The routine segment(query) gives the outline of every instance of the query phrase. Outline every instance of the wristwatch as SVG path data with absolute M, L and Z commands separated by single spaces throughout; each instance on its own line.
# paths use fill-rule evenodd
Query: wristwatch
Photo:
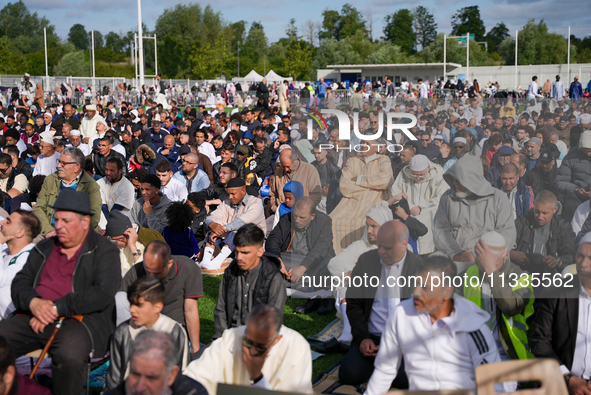
M 260 376 L 254 379 L 250 379 L 251 386 L 256 384 L 262 380 L 263 378 L 263 376 L 262 371 L 260 375 Z
M 142 254 L 140 249 L 137 249 L 136 251 L 132 253 L 132 256 L 141 256 L 141 254 Z
M 565 374 L 564 379 L 567 387 L 568 389 L 569 380 L 574 376 L 570 373 L 566 375 Z

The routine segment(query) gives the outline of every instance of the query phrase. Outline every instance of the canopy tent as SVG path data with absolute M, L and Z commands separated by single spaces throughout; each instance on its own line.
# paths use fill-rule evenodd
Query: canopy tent
M 236 77 L 232 78 L 233 83 L 234 82 L 258 82 L 262 81 L 264 77 L 259 74 L 256 71 L 252 70 L 244 77 Z
M 268 82 L 282 82 L 285 80 L 289 81 L 289 82 L 293 81 L 293 78 L 291 77 L 283 77 L 279 75 L 272 70 L 264 77 L 266 78 Z

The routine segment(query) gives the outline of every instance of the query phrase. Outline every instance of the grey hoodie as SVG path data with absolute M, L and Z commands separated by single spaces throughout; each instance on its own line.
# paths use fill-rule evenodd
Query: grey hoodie
M 463 155 L 443 176 L 446 182 L 450 185 L 450 189 L 443 194 L 433 222 L 433 236 L 436 250 L 441 252 L 453 259 L 455 255 L 464 251 L 472 252 L 475 245 L 483 234 L 489 231 L 497 231 L 505 237 L 508 246 L 513 247 L 516 239 L 516 232 L 511 205 L 505 193 L 492 187 L 484 178 L 480 158 L 472 155 Z M 458 198 L 453 184 L 455 178 L 464 186 L 477 196 L 473 198 Z
M 166 196 L 161 194 L 162 198 L 158 204 L 152 207 L 152 213 L 146 215 L 143 210 L 144 200 L 143 196 L 135 201 L 130 212 L 131 222 L 138 224 L 143 227 L 155 230 L 162 234 L 164 228 L 169 224 L 165 214 L 166 209 L 171 202 Z

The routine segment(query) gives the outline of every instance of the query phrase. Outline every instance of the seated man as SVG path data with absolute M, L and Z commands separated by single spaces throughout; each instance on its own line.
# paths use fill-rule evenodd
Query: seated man
M 82 141 L 82 136 L 80 131 L 78 130 L 72 130 L 71 134 L 70 135 L 70 139 L 72 146 L 72 147 L 80 149 L 82 153 L 86 156 L 90 155 L 90 147 Z
M 586 357 L 589 347 L 588 339 L 591 334 L 588 324 L 589 295 L 591 294 L 591 235 L 586 235 L 581 241 L 578 247 L 575 260 L 577 273 L 570 281 L 571 286 L 561 288 L 553 298 L 543 298 L 537 309 L 532 326 L 533 330 L 530 341 L 533 354 L 537 358 L 551 358 L 557 360 L 559 364 L 570 394 L 583 394 L 591 390 L 589 382 L 591 376 L 586 368 Z
M 228 198 L 228 194 L 226 188 L 227 183 L 232 179 L 237 177 L 238 170 L 235 164 L 231 163 L 223 163 L 220 168 L 219 176 L 219 180 L 218 182 L 199 192 L 199 194 L 205 198 L 209 212 L 213 212 L 222 202 Z
M 471 302 L 460 296 L 454 297 L 454 286 L 442 280 L 444 275 L 453 278 L 456 274 L 456 267 L 450 259 L 440 256 L 431 256 L 419 263 L 416 269 L 417 285 L 411 299 L 403 301 L 393 312 L 385 327 L 375 362 L 375 368 L 365 392 L 366 395 L 378 395 L 386 393 L 398 373 L 403 361 L 408 379 L 410 391 L 415 391 L 465 389 L 475 392 L 476 386 L 474 371 L 481 364 L 500 362 L 500 357 L 492 334 L 487 324 L 490 316 Z M 436 354 L 430 351 L 436 349 Z
M 88 173 L 84 171 L 85 162 L 85 158 L 83 154 L 79 149 L 72 147 L 67 147 L 62 154 L 57 165 L 57 171 L 51 174 L 45 178 L 42 188 L 37 198 L 34 210 L 35 215 L 39 218 L 42 228 L 41 234 L 47 237 L 52 237 L 56 235 L 53 225 L 53 211 L 52 206 L 61 192 L 66 189 L 71 189 L 86 193 L 90 198 L 90 206 L 93 214 L 91 220 L 91 227 L 97 231 L 100 217 L 101 207 L 101 201 L 100 188 L 96 182 Z
M 280 264 L 278 259 L 264 255 L 265 232 L 253 223 L 242 225 L 235 234 L 234 243 L 236 249 L 235 258 L 225 270 L 219 289 L 219 293 L 214 313 L 214 333 L 212 340 L 219 339 L 226 329 L 244 325 L 253 307 L 259 304 L 270 304 L 274 306 L 282 313 L 287 297 L 283 278 L 279 268 Z
M 222 145 L 221 150 L 221 159 L 213 165 L 214 182 L 217 183 L 219 182 L 219 177 L 222 165 L 226 163 L 233 163 L 237 167 L 238 171 L 238 178 L 244 178 L 245 170 L 245 164 L 241 161 L 234 157 L 235 153 L 235 146 L 231 142 L 227 142 Z
M 114 388 L 125 381 L 129 374 L 130 353 L 133 341 L 140 331 L 150 330 L 167 333 L 175 340 L 176 348 L 176 365 L 183 369 L 188 365 L 188 340 L 187 335 L 181 324 L 161 313 L 164 303 L 164 286 L 158 278 L 151 276 L 145 276 L 134 281 L 128 289 L 127 296 L 130 306 L 131 318 L 117 327 L 111 340 L 110 349 L 110 363 L 106 378 L 105 390 Z
M 568 221 L 571 221 L 578 206 L 582 203 L 589 200 L 591 196 L 591 131 L 586 131 L 582 133 L 578 146 L 572 149 L 564 158 L 556 176 L 556 185 L 560 193 L 564 195 L 562 216 Z
M 187 153 L 182 160 L 182 169 L 172 175 L 174 179 L 182 182 L 186 187 L 188 193 L 197 192 L 209 187 L 210 181 L 207 174 L 202 170 L 198 168 L 200 161 L 199 156 L 195 153 Z
M 136 200 L 133 205 L 130 214 L 130 218 L 132 223 L 161 232 L 168 223 L 165 213 L 166 209 L 171 202 L 167 197 L 160 192 L 161 184 L 160 180 L 155 174 L 150 174 L 141 179 L 141 185 L 142 197 Z
M 121 273 L 123 278 L 127 272 L 138 260 L 142 259 L 144 251 L 144 245 L 138 239 L 138 234 L 132 225 L 128 216 L 115 209 L 110 215 L 105 228 L 105 235 L 116 244 L 119 250 L 121 265 Z
M 513 154 L 513 148 L 506 146 L 501 146 L 497 152 L 499 165 L 490 166 L 485 175 L 485 179 L 492 184 L 496 183 L 496 182 L 500 177 L 500 171 L 501 167 L 511 162 L 511 158 Z
M 274 178 L 270 185 L 269 194 L 269 201 L 271 212 L 275 212 L 278 208 L 285 200 L 283 193 L 283 187 L 290 181 L 297 181 L 303 184 L 304 190 L 304 196 L 309 196 L 313 198 L 316 204 L 320 203 L 322 193 L 319 175 L 315 167 L 310 164 L 304 162 L 297 157 L 297 155 L 292 154 L 292 150 L 288 148 L 283 150 L 279 156 L 279 161 L 281 165 L 275 172 Z
M 2 395 L 28 395 L 32 394 L 39 395 L 52 395 L 49 389 L 38 384 L 27 377 L 22 375 L 17 371 L 15 354 L 7 340 L 0 336 L 0 375 L 2 378 Z
M 266 253 L 281 259 L 282 271 L 291 282 L 293 287 L 301 285 L 300 281 L 304 273 L 308 278 L 328 276 L 327 263 L 335 255 L 332 245 L 332 222 L 330 217 L 317 211 L 313 200 L 309 197 L 304 196 L 297 200 L 291 214 L 281 216 L 278 224 L 270 233 L 265 245 Z M 329 298 L 322 300 L 315 298 L 309 300 L 304 304 L 296 308 L 294 312 L 306 314 L 322 308 L 318 313 L 327 314 L 332 311 L 335 299 Z
M 466 155 L 457 160 L 459 161 L 444 174 L 444 178 L 450 187 L 441 198 L 433 223 L 433 233 L 435 248 L 457 262 L 475 262 L 472 252 L 481 235 L 489 231 L 497 231 L 506 239 L 507 245 L 512 246 L 515 241 L 515 224 L 511 205 L 505 194 L 501 191 L 492 187 L 483 177 L 482 164 L 480 158 L 472 155 Z
M 343 198 L 330 215 L 333 222 L 333 233 L 334 237 L 333 248 L 337 254 L 353 242 L 360 239 L 363 234 L 366 216 L 370 209 L 377 205 L 390 196 L 390 187 L 393 179 L 391 163 L 387 156 L 378 154 L 378 144 L 371 140 L 360 141 L 369 149 L 349 159 L 343 168 L 339 184 Z
M 549 191 L 542 191 L 535 197 L 534 209 L 519 217 L 515 223 L 517 233 L 516 248 L 511 251 L 511 261 L 530 273 L 560 273 L 566 267 L 574 262 L 576 250 L 575 245 L 575 235 L 570 224 L 560 217 L 558 211 L 560 204 L 553 193 Z
M 32 169 L 30 164 L 25 161 L 27 160 L 20 160 L 20 154 L 19 149 L 14 145 L 5 145 L 2 150 L 5 153 L 11 156 L 12 160 L 12 164 L 13 168 L 17 170 L 21 174 L 25 175 L 28 181 L 32 176 L 33 169 Z
M 135 191 L 133 184 L 123 175 L 123 171 L 124 163 L 118 158 L 109 158 L 106 163 L 105 168 L 105 176 L 97 181 L 100 188 L 100 192 L 102 204 L 101 209 L 102 213 L 107 220 L 110 214 L 113 210 L 122 212 L 129 217 L 130 211 L 134 203 Z
M 161 160 L 156 167 L 156 174 L 161 182 L 160 192 L 172 202 L 179 201 L 185 201 L 188 195 L 187 188 L 183 182 L 173 178 L 173 168 L 171 163 L 166 160 Z
M 356 286 L 352 280 L 347 291 L 347 308 L 346 313 L 350 322 L 353 339 L 350 350 L 345 356 L 339 370 L 339 381 L 344 384 L 358 385 L 369 380 L 374 369 L 374 362 L 389 315 L 393 313 L 400 301 L 412 297 L 412 288 L 409 284 L 403 287 L 395 283 L 387 284 L 388 278 L 394 276 L 401 276 L 407 278 L 415 275 L 417 267 L 422 258 L 407 250 L 409 233 L 408 229 L 403 223 L 396 221 L 388 221 L 381 226 L 377 234 L 377 248 L 361 255 L 351 274 L 351 278 L 375 277 L 379 278 L 379 284 L 370 287 Z M 408 387 L 408 383 L 402 367 L 395 383 L 396 388 L 404 389 Z M 393 376 L 388 385 L 388 389 L 393 380 Z
M 13 160 L 11 156 L 5 153 L 0 153 L 0 191 L 8 194 L 12 198 L 21 195 L 27 191 L 29 182 L 24 174 L 21 174 L 17 169 L 13 167 Z
M 206 225 L 211 231 L 208 236 L 208 242 L 204 252 L 202 261 L 200 265 L 203 269 L 216 270 L 220 268 L 226 258 L 231 254 L 234 249 L 233 239 L 237 230 L 245 224 L 251 223 L 256 225 L 266 232 L 266 224 L 262 202 L 259 198 L 247 194 L 246 189 L 245 180 L 238 178 L 234 178 L 228 181 L 226 188 L 228 195 L 228 199 L 224 200 L 206 219 Z M 213 259 L 214 246 L 221 246 L 222 242 L 224 244 L 217 256 Z
M 150 394 L 191 395 L 208 395 L 207 391 L 201 384 L 190 378 L 181 374 L 181 370 L 175 357 L 177 345 L 174 339 L 167 333 L 145 330 L 138 334 L 131 347 L 129 361 L 129 375 L 126 380 L 115 388 L 104 392 L 105 395 Z
M 57 323 L 62 321 L 60 317 L 65 319 L 49 350 L 52 360 L 53 392 L 57 394 L 78 394 L 86 378 L 86 363 L 91 352 L 96 356 L 104 356 L 107 351 L 109 337 L 115 328 L 114 315 L 114 297 L 121 279 L 119 256 L 115 246 L 92 230 L 90 197 L 83 192 L 64 188 L 53 205 L 57 236 L 48 238 L 40 242 L 30 253 L 27 262 L 12 282 L 12 300 L 19 313 L 0 322 L 0 335 L 5 337 L 14 349 L 17 357 L 43 347 L 51 336 Z M 82 323 L 74 317 L 83 314 Z
M 98 152 L 93 152 L 92 155 L 95 174 L 100 177 L 104 177 L 106 173 L 105 174 L 105 169 L 107 161 L 111 158 L 115 158 L 121 160 L 122 163 L 126 163 L 125 161 L 125 157 L 121 154 L 112 149 L 112 145 L 110 139 L 106 136 L 99 139 L 98 148 Z M 123 169 L 123 175 L 127 174 L 126 165 Z
M 52 136 L 49 132 L 44 132 L 40 134 L 41 139 L 39 146 L 41 153 L 37 159 L 33 173 L 33 176 L 41 174 L 42 175 L 48 176 L 56 171 L 57 167 L 57 163 L 61 155 L 59 152 L 56 152 L 54 142 Z
M 3 247 L 2 251 L 3 259 L 3 263 L 0 269 L 0 319 L 6 319 L 15 309 L 14 304 L 12 303 L 10 286 L 16 274 L 21 271 L 26 262 L 30 252 L 36 246 L 32 241 L 40 233 L 41 229 L 40 223 L 37 217 L 31 212 L 18 209 L 13 211 L 7 218 L 0 222 L 0 243 Z
M 531 187 L 527 186 L 519 176 L 518 167 L 512 163 L 508 163 L 501 168 L 500 177 L 496 182 L 494 186 L 498 189 L 506 193 L 511 205 L 514 220 L 528 211 L 533 208 L 534 196 Z
M 384 223 L 393 219 L 392 213 L 390 209 L 382 204 L 371 209 L 366 216 L 366 229 L 363 238 L 353 243 L 330 260 L 327 266 L 331 276 L 338 277 L 350 275 L 360 256 L 366 252 L 377 248 L 377 234 L 379 229 Z M 352 341 L 351 328 L 346 312 L 347 304 L 345 297 L 347 288 L 344 284 L 340 287 L 337 287 L 333 293 L 336 299 L 336 308 L 341 313 L 344 324 L 344 328 L 341 335 L 338 340 L 342 342 L 348 342 Z
M 191 352 L 196 353 L 200 347 L 200 325 L 197 299 L 203 296 L 203 288 L 201 271 L 190 258 L 182 256 L 172 256 L 169 245 L 162 241 L 152 241 L 146 245 L 143 261 L 135 264 L 126 274 L 121 285 L 120 292 L 127 292 L 129 286 L 137 279 L 148 275 L 159 278 L 164 285 L 164 305 L 162 313 L 186 327 L 191 343 Z
M 534 358 L 527 341 L 529 324 L 534 312 L 534 291 L 530 284 L 531 278 L 509 259 L 509 250 L 506 245 L 505 239 L 498 232 L 486 232 L 476 244 L 474 254 L 477 262 L 466 271 L 467 278 L 463 286 L 457 292 L 490 314 L 488 325 L 492 331 L 501 360 Z M 528 283 L 516 281 L 516 287 L 511 287 L 503 279 L 519 280 L 528 278 Z M 473 286 L 481 281 L 470 280 L 474 277 L 485 280 L 480 286 Z
M 203 384 L 210 395 L 216 395 L 218 383 L 246 386 L 277 391 L 313 394 L 311 381 L 312 363 L 309 344 L 299 333 L 283 325 L 282 309 L 262 303 L 253 308 L 245 325 L 226 330 L 221 338 L 217 339 L 205 350 L 200 358 L 190 363 L 183 373 Z
M 416 155 L 410 160 L 410 164 L 401 171 L 394 182 L 391 188 L 392 199 L 393 203 L 398 202 L 404 198 L 407 200 L 410 210 L 410 214 L 427 227 L 428 231 L 424 236 L 418 239 L 417 245 L 418 253 L 421 255 L 429 254 L 435 251 L 432 228 L 433 219 L 439 204 L 439 200 L 443 194 L 449 187 L 443 178 L 443 169 L 439 166 L 434 164 L 423 155 Z
M 166 158 L 171 164 L 176 165 L 180 167 L 180 163 L 177 162 L 179 155 L 180 146 L 176 144 L 174 136 L 170 135 L 165 135 L 163 142 L 163 146 L 156 151 Z
M 528 159 L 526 155 L 522 154 L 515 154 L 511 156 L 511 163 L 515 164 L 519 171 L 519 177 L 523 180 L 526 185 L 531 187 L 535 196 L 542 188 L 541 181 L 540 177 L 537 172 L 527 169 Z M 542 158 L 542 155 L 540 155 L 540 162 Z

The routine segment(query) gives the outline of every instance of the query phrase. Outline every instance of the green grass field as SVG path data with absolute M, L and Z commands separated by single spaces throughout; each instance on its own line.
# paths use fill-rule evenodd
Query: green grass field
M 305 300 L 288 298 L 286 304 L 284 311 L 284 325 L 299 332 L 305 338 L 312 336 L 318 333 L 334 320 L 335 314 L 321 315 L 314 313 L 307 315 L 297 314 L 293 313 L 296 307 L 305 302 Z M 219 286 L 222 276 L 215 277 L 203 276 L 204 296 L 199 301 L 199 308 L 201 327 L 201 342 L 205 344 L 209 342 L 214 332 L 214 323 L 213 312 L 217 299 Z M 315 380 L 318 376 L 326 371 L 342 359 L 343 354 L 331 354 L 320 357 L 313 362 L 313 370 L 311 379 Z

